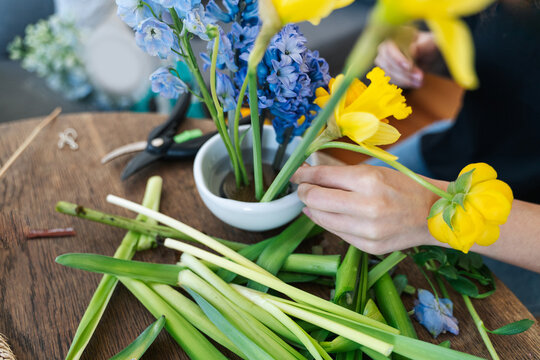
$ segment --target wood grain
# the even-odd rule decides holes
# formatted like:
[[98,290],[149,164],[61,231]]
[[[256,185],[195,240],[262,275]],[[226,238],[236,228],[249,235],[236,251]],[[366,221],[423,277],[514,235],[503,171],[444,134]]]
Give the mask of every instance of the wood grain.
[[[104,154],[118,146],[145,138],[150,129],[162,121],[163,117],[144,114],[116,113],[64,115],[43,131],[14,164],[0,181],[0,332],[6,335],[18,359],[61,359],[65,356],[80,319],[99,280],[99,275],[62,267],[53,262],[56,256],[70,252],[88,252],[112,255],[124,234],[122,230],[88,222],[55,213],[54,206],[57,201],[64,200],[127,216],[135,215],[106,203],[105,197],[109,192],[140,203],[147,178],[158,173],[164,178],[162,211],[209,234],[245,242],[257,242],[269,234],[255,234],[237,230],[223,224],[206,209],[195,190],[190,162],[159,163],[144,170],[124,182],[120,182],[120,173],[130,157],[118,159],[103,166],[99,161]],[[85,354],[84,359],[107,359],[128,344],[154,319],[123,286],[119,285]],[[475,303],[488,328],[495,328],[511,321],[533,317],[510,291],[499,281],[496,295]],[[461,336],[442,335],[435,341],[418,325],[417,330],[422,339],[436,342],[451,339],[453,348],[485,357],[489,357],[458,295],[452,294],[461,329]],[[525,334],[510,337],[492,336],[493,342],[502,359],[540,359],[540,329],[537,324]],[[0,162],[5,161],[36,125],[39,119],[0,125]],[[145,359],[187,359],[185,354],[164,331],[146,354]],[[77,237],[26,241],[23,232],[29,228],[52,228],[69,226],[76,228]],[[79,133],[80,150],[58,149],[56,145],[58,133],[71,126]],[[320,243],[327,253],[344,253],[345,245],[333,236],[326,235],[302,245],[302,250],[307,251],[316,243]],[[136,260],[173,263],[179,255],[167,249],[157,249],[136,254]],[[427,285],[416,268],[406,261],[397,271],[408,274],[411,284],[426,289]],[[185,128],[200,127],[207,131],[213,126],[207,122],[189,120]],[[311,291],[328,299],[331,289],[307,287]],[[407,309],[412,307],[413,298],[404,296]]]

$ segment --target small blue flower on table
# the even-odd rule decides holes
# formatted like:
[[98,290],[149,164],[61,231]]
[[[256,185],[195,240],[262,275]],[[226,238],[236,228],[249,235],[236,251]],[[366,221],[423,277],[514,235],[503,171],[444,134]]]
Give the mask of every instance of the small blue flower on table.
[[436,338],[439,334],[449,332],[455,335],[459,334],[458,320],[453,315],[453,304],[450,299],[440,298],[436,298],[430,291],[422,289],[418,289],[418,300],[415,300],[414,314],[418,321]]

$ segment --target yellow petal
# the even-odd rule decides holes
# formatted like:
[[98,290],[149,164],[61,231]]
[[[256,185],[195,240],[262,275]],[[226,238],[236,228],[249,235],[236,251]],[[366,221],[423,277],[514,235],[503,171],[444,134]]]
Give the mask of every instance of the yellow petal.
[[343,135],[347,136],[357,143],[360,143],[367,139],[375,134],[381,122],[371,113],[354,112],[342,114],[336,120],[340,130]]
[[481,11],[495,1],[493,0],[381,0],[379,1],[385,5],[389,12],[398,13],[403,16],[413,19],[435,17],[452,17],[472,15]]
[[348,5],[354,1],[352,0],[283,0],[271,0],[283,24],[300,22],[305,21],[309,21],[317,26],[321,19],[327,16],[335,9]]
[[478,211],[471,205],[467,202],[465,202],[465,210],[461,206],[457,206],[455,214],[452,219],[452,225],[454,229],[453,231],[461,247],[459,250],[467,252],[477,239],[481,237],[485,230],[485,220],[481,213]]
[[505,223],[510,213],[512,204],[511,198],[509,199],[508,195],[512,196],[510,187],[505,183],[499,180],[489,180],[480,183],[471,188],[471,190],[467,195],[465,200],[473,206],[489,221],[497,224],[501,224]]
[[326,105],[330,98],[330,94],[322,87],[316,89],[316,98],[313,102],[321,108],[322,108]]
[[484,233],[476,240],[476,244],[483,246],[488,246],[492,244],[499,238],[500,232],[499,226],[495,225],[497,224],[488,223],[487,222]]
[[376,145],[386,145],[391,144],[397,141],[401,135],[398,130],[394,127],[384,122],[380,122],[379,127],[375,134],[369,138],[365,140],[365,144]]
[[472,89],[477,87],[478,82],[474,68],[474,47],[472,37],[468,28],[464,21],[457,19],[440,17],[427,19],[427,23],[432,32],[451,73],[456,82],[465,88]]
[[411,108],[407,106],[405,98],[401,95],[402,91],[396,85],[390,84],[390,77],[386,76],[382,69],[376,67],[366,75],[370,82],[370,84],[354,102],[348,103],[346,111],[356,111],[373,113],[379,119],[383,119],[393,115],[398,119],[402,119],[406,117],[412,112]]
[[442,216],[442,212],[428,219],[428,229],[432,236],[439,241],[444,243],[455,242],[456,240],[455,236],[451,230],[445,222]]
[[459,174],[459,176],[473,169],[474,169],[472,174],[471,187],[481,182],[489,180],[496,179],[497,177],[497,173],[494,168],[489,165],[485,163],[473,163],[464,167]]
[[369,151],[375,156],[380,159],[391,160],[396,160],[399,158],[398,157],[376,146],[368,144],[364,142],[359,144],[362,147]]

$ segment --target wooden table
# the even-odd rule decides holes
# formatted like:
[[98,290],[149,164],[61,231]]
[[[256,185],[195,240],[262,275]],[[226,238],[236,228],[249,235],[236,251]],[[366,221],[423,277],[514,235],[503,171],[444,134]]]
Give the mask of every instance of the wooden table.
[[[109,192],[140,203],[147,178],[157,173],[164,178],[162,211],[209,234],[251,243],[262,239],[264,234],[254,234],[230,228],[219,221],[206,209],[195,190],[190,162],[164,163],[147,168],[123,183],[119,179],[121,171],[128,159],[119,159],[102,166],[99,159],[111,149],[130,142],[144,139],[151,128],[162,121],[163,117],[144,114],[119,113],[114,114],[79,114],[62,116],[40,134],[0,181],[0,333],[5,334],[19,359],[60,359],[65,356],[80,319],[99,280],[99,275],[63,267],[54,262],[55,256],[70,252],[88,252],[112,255],[125,231],[55,213],[54,206],[57,201],[64,200],[109,212],[130,216],[134,215],[106,203],[105,197]],[[154,319],[123,286],[118,285],[94,337],[87,348],[84,359],[107,359],[128,344]],[[511,292],[499,280],[497,293],[487,299],[473,302],[489,328],[495,328],[512,321],[533,317]],[[527,333],[511,337],[493,336],[492,340],[502,359],[540,359],[540,327],[536,323]],[[434,343],[450,339],[453,348],[488,358],[488,354],[460,298],[454,292],[455,314],[460,323],[461,336],[441,335]],[[39,119],[0,125],[0,163],[5,161],[36,125]],[[149,350],[145,359],[183,359],[187,358],[167,333],[163,332]],[[78,236],[69,238],[25,240],[23,233],[26,229],[63,227],[74,226]],[[58,133],[71,126],[78,131],[80,150],[57,149]],[[138,260],[173,263],[179,255],[167,249],[157,249],[136,254]],[[415,267],[406,261],[397,271],[408,274],[411,285],[424,288],[428,287]],[[326,253],[342,253],[346,247],[334,237],[326,235],[316,241],[322,244]],[[209,129],[212,125],[203,121],[188,121],[185,126]],[[428,333],[415,322],[420,338],[433,341]],[[330,288],[316,288],[315,293],[328,298]],[[404,296],[407,309],[412,307],[413,297]],[[311,250],[312,242],[302,246],[305,251]]]

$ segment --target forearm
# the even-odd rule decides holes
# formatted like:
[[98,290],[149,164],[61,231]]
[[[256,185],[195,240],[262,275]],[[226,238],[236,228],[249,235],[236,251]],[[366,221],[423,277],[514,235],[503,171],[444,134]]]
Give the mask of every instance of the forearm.
[[475,245],[471,250],[498,260],[531,270],[540,273],[540,263],[539,259],[540,251],[540,205],[530,203],[518,200],[514,200],[512,210],[507,222],[501,226],[500,238],[493,245],[486,247]]

